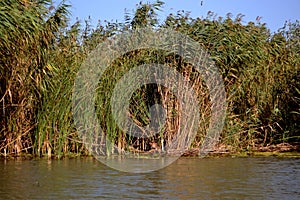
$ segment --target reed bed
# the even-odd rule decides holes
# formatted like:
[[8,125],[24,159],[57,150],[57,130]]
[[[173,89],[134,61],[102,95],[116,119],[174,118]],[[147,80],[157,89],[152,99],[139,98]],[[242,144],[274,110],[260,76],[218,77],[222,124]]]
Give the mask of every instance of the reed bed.
[[[258,145],[264,146],[284,142],[300,142],[300,28],[299,21],[286,23],[276,33],[271,33],[267,26],[259,21],[242,24],[242,15],[233,17],[229,14],[223,18],[216,16],[210,12],[205,19],[193,18],[183,11],[169,14],[163,22],[159,23],[156,12],[162,8],[163,2],[159,1],[152,4],[140,3],[132,14],[125,13],[125,22],[120,23],[105,21],[93,28],[88,20],[69,25],[69,6],[64,1],[54,8],[50,0],[35,1],[21,0],[0,1],[0,18],[0,111],[0,153],[4,156],[13,156],[28,153],[38,156],[61,157],[70,154],[87,155],[92,151],[86,141],[79,136],[73,122],[72,107],[72,90],[76,74],[80,66],[87,56],[97,45],[113,35],[142,27],[163,28],[170,28],[187,35],[197,41],[208,51],[223,77],[226,89],[228,106],[225,125],[219,142],[238,150],[250,149]],[[116,145],[119,153],[133,148],[146,151],[152,148],[150,142],[155,142],[162,146],[171,141],[180,125],[181,116],[179,102],[168,88],[155,84],[149,84],[142,87],[132,95],[129,111],[132,119],[141,126],[149,124],[150,115],[149,108],[155,104],[161,104],[165,108],[167,117],[164,129],[159,133],[147,139],[131,137],[119,128],[111,113],[110,100],[113,89],[120,78],[130,69],[145,63],[161,63],[175,69],[189,80],[197,95],[201,117],[197,134],[193,140],[192,146],[200,148],[207,131],[210,118],[210,99],[206,84],[198,73],[178,55],[168,55],[164,52],[151,49],[133,51],[114,61],[99,81],[97,88],[96,103],[97,116],[107,137]],[[113,147],[107,147],[104,153],[114,152]],[[99,138],[100,142],[104,142],[105,138]]]

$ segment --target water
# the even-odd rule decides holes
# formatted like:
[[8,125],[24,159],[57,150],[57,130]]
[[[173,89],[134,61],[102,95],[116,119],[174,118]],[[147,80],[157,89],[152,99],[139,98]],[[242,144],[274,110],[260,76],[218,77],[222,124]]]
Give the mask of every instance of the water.
[[0,161],[0,199],[300,199],[300,159],[294,158],[281,158],[269,157],[267,158],[212,158],[208,159],[190,158],[181,158],[169,166],[161,170],[150,173],[138,174],[132,174],[118,171],[111,169],[92,158],[56,160],[16,160]]

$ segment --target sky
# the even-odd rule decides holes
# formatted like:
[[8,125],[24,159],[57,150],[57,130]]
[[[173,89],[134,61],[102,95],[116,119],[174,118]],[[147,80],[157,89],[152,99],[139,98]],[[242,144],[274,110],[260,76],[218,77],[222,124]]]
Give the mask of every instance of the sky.
[[[179,10],[183,10],[191,12],[191,17],[195,18],[198,17],[206,17],[208,12],[211,11],[218,15],[218,16],[225,17],[227,13],[231,13],[234,17],[238,14],[244,14],[243,22],[246,23],[250,21],[256,21],[257,16],[262,17],[259,22],[266,23],[268,28],[270,28],[272,32],[276,31],[284,25],[285,21],[289,20],[293,21],[300,20],[300,0],[221,0],[164,0],[165,4],[161,12],[159,12],[159,18],[163,20],[170,13],[175,13]],[[82,21],[90,16],[92,20],[92,24],[96,27],[98,20],[105,21],[103,20],[113,21],[117,20],[120,22],[124,22],[125,9],[132,12],[136,7],[140,0],[94,0],[68,0],[67,3],[71,4],[71,23],[75,22],[77,18]],[[156,2],[153,0],[146,0],[145,2]]]

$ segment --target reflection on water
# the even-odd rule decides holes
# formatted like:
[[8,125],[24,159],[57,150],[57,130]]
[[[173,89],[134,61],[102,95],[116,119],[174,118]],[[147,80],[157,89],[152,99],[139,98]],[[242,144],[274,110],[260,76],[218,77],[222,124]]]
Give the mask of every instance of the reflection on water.
[[164,167],[169,165],[178,159],[179,157],[166,156],[158,157],[146,157],[138,158],[140,157],[132,158],[124,158],[117,156],[119,157],[109,158],[99,158],[98,156],[98,160],[102,162],[104,164],[114,169],[125,172],[138,173],[150,172],[158,170],[164,168]]
[[169,166],[161,170],[150,173],[136,174],[132,174],[118,171],[111,169],[92,158],[78,159],[50,160],[0,161],[0,199],[92,199],[96,198],[131,199],[150,199],[154,198],[165,199],[272,199],[300,199],[300,159],[290,158],[217,158],[207,159],[181,158]]

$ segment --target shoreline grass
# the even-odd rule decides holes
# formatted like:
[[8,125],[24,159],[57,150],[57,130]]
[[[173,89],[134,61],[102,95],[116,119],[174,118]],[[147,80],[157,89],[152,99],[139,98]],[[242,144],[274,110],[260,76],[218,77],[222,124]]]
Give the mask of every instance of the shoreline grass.
[[[139,4],[131,17],[126,15],[126,21],[122,23],[110,22],[99,23],[98,27],[92,28],[88,20],[83,23],[77,22],[71,25],[68,19],[70,6],[63,1],[54,9],[50,0],[35,1],[15,0],[0,1],[0,7],[8,8],[0,11],[0,56],[0,154],[8,156],[13,155],[31,154],[38,157],[56,157],[61,158],[68,154],[73,155],[82,154],[91,155],[91,149],[79,135],[74,124],[72,109],[72,90],[77,71],[89,53],[100,43],[117,34],[144,27],[155,28],[169,28],[191,37],[210,53],[211,58],[219,69],[225,84],[228,106],[224,129],[220,138],[220,143],[241,151],[248,150],[258,145],[264,147],[277,144],[300,142],[300,21],[286,23],[276,33],[271,33],[267,26],[258,21],[242,24],[242,15],[235,16],[217,17],[211,13],[204,19],[190,17],[188,13],[181,11],[169,14],[164,22],[158,23],[156,12],[161,9],[163,2],[159,1],[151,4]],[[202,101],[200,109],[204,114],[191,148],[200,148],[206,133],[210,109],[209,97],[206,84],[179,55],[169,55],[154,49],[147,49],[130,52],[112,63],[109,69],[99,81],[97,93],[97,115],[106,134],[100,141],[105,142],[106,136],[114,142],[119,152],[132,147],[144,150],[151,148],[149,144],[154,141],[162,145],[173,137],[179,127],[180,118],[178,101],[169,90],[158,85],[148,85],[136,92],[131,99],[130,113],[133,120],[142,125],[149,123],[149,107],[158,102],[165,106],[169,115],[165,131],[148,140],[128,137],[118,128],[110,110],[109,100],[116,81],[132,67],[148,62],[157,62],[165,64],[175,69],[190,81]],[[107,147],[104,151],[109,155],[114,149]]]

